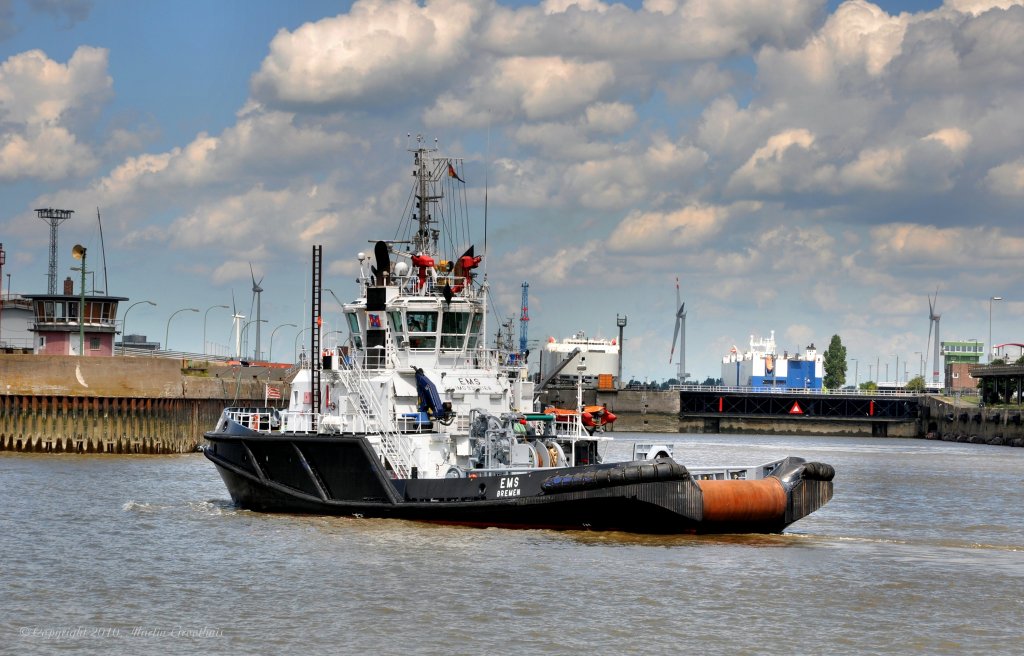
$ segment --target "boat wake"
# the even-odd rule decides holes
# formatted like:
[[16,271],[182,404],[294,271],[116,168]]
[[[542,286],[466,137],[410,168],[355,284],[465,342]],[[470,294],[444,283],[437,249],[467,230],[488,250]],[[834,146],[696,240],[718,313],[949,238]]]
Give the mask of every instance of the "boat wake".
[[[195,511],[206,515],[217,516],[239,513],[238,508],[229,500],[214,499],[205,501],[187,501],[184,507],[191,511]],[[122,511],[142,514],[155,513],[173,510],[180,510],[183,506],[171,504],[162,504],[129,500],[122,505]]]
[[239,512],[239,508],[229,500],[225,499],[212,499],[212,500],[193,502],[188,502],[187,505],[190,510],[196,511],[206,515],[217,516],[236,514]]
[[144,513],[155,512],[171,508],[171,506],[161,506],[161,505],[144,502],[138,502],[134,500],[129,500],[122,505],[122,510],[128,512],[135,512]]
[[892,545],[904,547],[974,551],[986,551],[1016,553],[1024,553],[1024,545],[1013,545],[988,543],[964,540],[948,539],[929,540],[925,539],[906,539],[875,537],[843,536],[813,535],[813,539],[820,542],[832,542],[852,544],[875,545]]

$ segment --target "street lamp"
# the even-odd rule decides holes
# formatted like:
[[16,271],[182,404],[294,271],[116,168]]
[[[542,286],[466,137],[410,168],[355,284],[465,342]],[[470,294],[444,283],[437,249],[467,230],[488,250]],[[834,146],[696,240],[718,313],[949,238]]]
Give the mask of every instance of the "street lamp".
[[293,352],[295,361],[298,361],[299,358],[298,353],[298,343],[301,336],[305,331],[309,330],[309,327],[305,327],[298,332],[295,338]]
[[1001,301],[1003,300],[1001,296],[993,296],[988,300],[990,301],[989,316],[989,326],[988,363],[991,363],[992,359],[993,346],[992,341],[992,307],[994,301]]
[[122,321],[122,356],[126,355],[126,347],[124,339],[127,334],[126,331],[126,320],[128,312],[135,306],[143,303],[147,303],[152,306],[156,306],[157,304],[148,300],[142,300],[144,301],[139,301],[132,304],[126,309]]
[[169,329],[171,321],[176,314],[186,311],[190,311],[198,313],[200,311],[196,308],[182,308],[172,313],[168,319],[165,332],[164,350],[169,350]]
[[[268,320],[259,319],[255,320],[250,320],[244,324],[241,330],[241,339],[242,343],[245,343],[245,334],[248,326],[254,323],[267,323]],[[258,353],[257,355],[254,359],[258,359]]]
[[331,288],[324,288],[324,292],[325,291],[329,292],[341,309],[344,312],[344,305],[338,298]]
[[268,361],[272,362],[272,352],[274,335],[279,328],[286,326],[297,327],[297,325],[292,323],[286,323],[279,325],[272,331],[269,348],[268,357]]
[[616,323],[619,330],[618,351],[619,349],[618,366],[618,388],[620,389],[624,388],[622,377],[623,352],[624,348],[623,339],[623,331],[628,322],[628,315],[620,316],[616,313]]
[[72,267],[72,270],[81,271],[80,302],[78,312],[79,335],[80,339],[79,344],[79,356],[85,356],[84,343],[84,326],[86,318],[85,295],[85,279],[87,271],[86,264],[86,257],[87,249],[79,244],[76,244],[72,250],[72,257],[82,262],[82,267]]
[[215,308],[231,309],[226,305],[215,305],[210,307],[205,311],[204,316],[203,349],[204,356],[207,352],[207,343],[206,336],[207,320],[209,311]]

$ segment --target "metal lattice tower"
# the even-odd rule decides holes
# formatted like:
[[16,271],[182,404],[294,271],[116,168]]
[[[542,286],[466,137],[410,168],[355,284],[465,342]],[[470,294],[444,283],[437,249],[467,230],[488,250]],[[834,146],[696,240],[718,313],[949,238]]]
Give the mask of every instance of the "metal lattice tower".
[[57,263],[58,241],[58,226],[64,221],[70,218],[74,211],[48,208],[36,209],[38,218],[47,222],[50,227],[48,283],[48,294],[52,295],[57,293]]
[[528,313],[528,290],[529,286],[528,282],[522,282],[522,304],[520,322],[520,353],[525,353],[527,349],[527,340],[529,316]]

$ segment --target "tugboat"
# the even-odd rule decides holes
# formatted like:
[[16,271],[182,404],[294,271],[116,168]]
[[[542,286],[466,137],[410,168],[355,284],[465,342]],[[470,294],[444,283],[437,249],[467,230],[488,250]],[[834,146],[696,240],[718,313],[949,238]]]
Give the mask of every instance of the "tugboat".
[[486,347],[488,282],[475,274],[482,261],[472,244],[455,244],[455,236],[469,234],[457,215],[466,208],[461,160],[441,157],[418,136],[412,149],[414,185],[402,239],[375,242],[372,258],[359,252],[358,297],[342,307],[349,334],[344,345],[322,344],[322,247],[312,247],[310,354],[294,377],[286,407],[226,407],[213,430],[205,434],[204,455],[215,464],[236,506],[256,511],[310,513],[414,520],[462,525],[668,533],[778,532],[827,503],[832,495],[833,467],[792,458],[754,466],[689,470],[660,450],[656,459],[603,463],[601,448],[611,439],[601,431],[615,416],[593,420],[578,391],[577,411],[536,411],[535,386],[527,374],[526,353]]

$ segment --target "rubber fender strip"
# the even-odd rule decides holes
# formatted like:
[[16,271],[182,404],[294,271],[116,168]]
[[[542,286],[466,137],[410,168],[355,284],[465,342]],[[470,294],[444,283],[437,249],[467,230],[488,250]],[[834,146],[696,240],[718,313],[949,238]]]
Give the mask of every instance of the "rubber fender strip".
[[810,480],[832,481],[835,475],[835,468],[825,463],[815,462],[809,462],[804,464],[803,478]]

